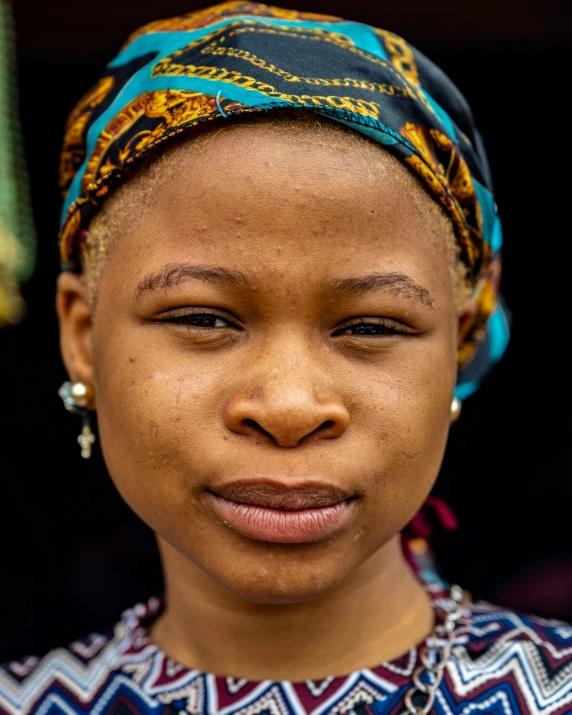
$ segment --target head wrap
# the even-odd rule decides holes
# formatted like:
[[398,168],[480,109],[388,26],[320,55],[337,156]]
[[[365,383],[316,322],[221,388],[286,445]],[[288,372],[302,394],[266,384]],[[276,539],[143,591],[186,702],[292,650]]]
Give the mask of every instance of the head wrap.
[[477,308],[460,349],[457,395],[462,399],[473,392],[488,369],[503,354],[509,337],[506,314],[498,295],[502,235],[485,151],[466,100],[443,72],[404,40],[391,32],[334,17],[281,9],[256,3],[238,1],[225,3],[177,17],[148,24],[133,34],[92,90],[82,98],[68,119],[60,167],[60,184],[65,197],[61,221],[60,244],[62,266],[77,269],[78,248],[96,208],[131,167],[152,148],[201,123],[253,112],[292,108],[317,112],[341,123],[383,145],[418,176],[452,219],[463,260],[468,268]]

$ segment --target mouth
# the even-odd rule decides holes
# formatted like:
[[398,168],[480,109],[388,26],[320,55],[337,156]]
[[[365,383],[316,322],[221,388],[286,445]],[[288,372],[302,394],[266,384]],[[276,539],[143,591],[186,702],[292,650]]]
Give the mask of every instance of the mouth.
[[208,489],[206,493],[214,510],[225,524],[250,539],[272,543],[292,544],[313,543],[330,538],[343,529],[349,520],[356,497],[331,485],[315,482],[293,485],[286,482],[242,480],[233,482],[216,489]]

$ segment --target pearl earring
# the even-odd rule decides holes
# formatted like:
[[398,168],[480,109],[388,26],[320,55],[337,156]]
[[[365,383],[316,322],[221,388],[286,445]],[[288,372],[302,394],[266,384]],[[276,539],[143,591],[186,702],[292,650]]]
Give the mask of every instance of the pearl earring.
[[88,408],[91,396],[91,392],[86,384],[79,382],[72,383],[66,380],[61,386],[58,393],[63,402],[65,409],[73,413],[81,416],[83,425],[82,430],[77,440],[81,448],[81,456],[85,459],[91,458],[92,447],[96,439],[91,429],[91,419],[90,412]]
[[457,421],[460,416],[462,408],[462,402],[456,397],[454,397],[451,404],[450,419],[452,423]]
[[71,385],[70,393],[76,405],[81,408],[86,408],[89,402],[89,396],[87,387],[84,383],[80,382],[76,382]]

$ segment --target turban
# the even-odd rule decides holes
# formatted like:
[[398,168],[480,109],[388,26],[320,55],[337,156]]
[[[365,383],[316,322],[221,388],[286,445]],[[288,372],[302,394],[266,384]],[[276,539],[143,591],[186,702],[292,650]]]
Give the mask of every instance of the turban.
[[79,102],[68,119],[60,165],[60,185],[65,197],[61,218],[60,253],[63,268],[79,270],[78,251],[94,212],[113,188],[148,151],[203,123],[255,112],[292,108],[316,112],[363,134],[384,147],[413,172],[450,217],[472,287],[475,310],[471,312],[458,353],[457,396],[462,399],[475,391],[488,369],[502,356],[508,341],[507,314],[499,294],[502,235],[486,154],[466,99],[440,69],[403,39],[391,32],[330,16],[282,9],[257,3],[234,1],[149,24],[133,33],[96,85]]

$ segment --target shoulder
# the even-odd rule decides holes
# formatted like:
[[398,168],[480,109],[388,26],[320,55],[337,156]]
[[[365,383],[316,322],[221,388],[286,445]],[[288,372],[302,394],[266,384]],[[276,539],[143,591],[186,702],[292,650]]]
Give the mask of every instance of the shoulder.
[[[37,713],[65,713],[69,715],[90,712],[96,707],[110,714],[123,712],[120,708],[113,708],[113,702],[135,702],[138,698],[130,673],[125,670],[124,661],[136,658],[137,652],[149,648],[148,640],[138,643],[138,626],[141,614],[137,609],[149,611],[146,605],[141,604],[125,611],[120,621],[105,633],[93,633],[64,647],[52,650],[42,657],[32,656],[0,665],[0,715],[29,715]],[[135,712],[141,713],[152,712],[153,704],[142,703]]]
[[0,666],[0,713],[18,714],[32,712],[42,705],[46,706],[51,702],[56,707],[66,701],[67,696],[78,696],[83,702],[89,702],[90,690],[110,672],[107,655],[112,637],[102,634],[93,634],[66,647],[54,649],[41,657],[30,656],[18,661],[13,661]]
[[538,713],[556,715],[572,712],[572,626],[563,622],[523,614],[480,601],[470,606],[471,617],[466,625],[464,642],[456,646],[454,664],[451,673],[456,689],[467,697],[487,702],[487,706],[504,708],[503,712]]
[[471,605],[471,633],[475,644],[497,643],[501,642],[505,645],[519,643],[523,645],[530,644],[554,652],[559,652],[561,659],[572,663],[572,626],[562,621],[525,614],[488,603],[484,601],[479,601]]

